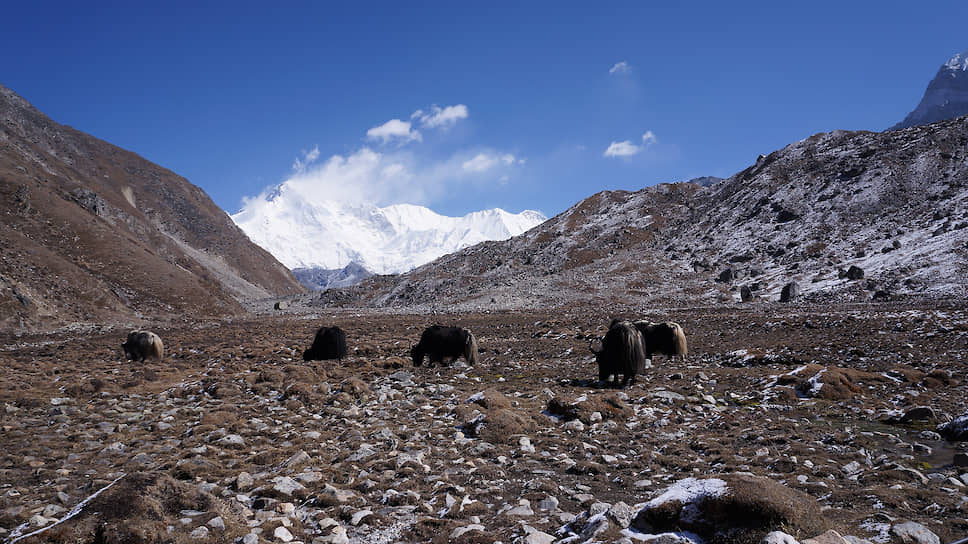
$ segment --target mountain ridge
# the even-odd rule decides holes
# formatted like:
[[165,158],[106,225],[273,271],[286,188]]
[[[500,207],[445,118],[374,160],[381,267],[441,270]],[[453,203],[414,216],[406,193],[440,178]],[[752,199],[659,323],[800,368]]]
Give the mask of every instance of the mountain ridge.
[[354,263],[373,273],[383,274],[405,272],[442,255],[487,240],[505,239],[523,232],[546,219],[541,213],[531,210],[513,214],[497,208],[472,212],[459,217],[444,216],[422,206],[407,204],[396,204],[383,207],[364,202],[338,202],[331,200],[310,200],[284,183],[263,197],[251,200],[232,218],[253,241],[265,248],[290,269],[325,270],[338,270]]
[[[634,306],[713,304],[739,302],[743,286],[758,300],[777,300],[784,285],[796,281],[804,298],[812,300],[870,301],[874,297],[968,297],[968,117],[884,133],[835,131],[817,134],[760,157],[754,164],[727,179],[706,187],[691,183],[661,184],[633,192],[603,190],[535,228],[507,241],[478,244],[397,277],[373,277],[352,288],[327,292],[312,304],[481,309],[504,309],[622,302]],[[851,265],[866,273],[861,279],[846,276]]]
[[900,122],[893,126],[888,130],[897,130],[914,126],[927,124],[968,114],[968,50],[950,57],[939,69],[935,76],[929,83],[917,107]]
[[244,300],[295,293],[303,290],[293,276],[268,253],[251,243],[204,191],[176,174],[126,150],[52,120],[10,89],[0,84],[0,202],[4,202],[6,214],[0,230],[0,328],[32,329],[95,321],[137,323],[149,320],[242,314]]

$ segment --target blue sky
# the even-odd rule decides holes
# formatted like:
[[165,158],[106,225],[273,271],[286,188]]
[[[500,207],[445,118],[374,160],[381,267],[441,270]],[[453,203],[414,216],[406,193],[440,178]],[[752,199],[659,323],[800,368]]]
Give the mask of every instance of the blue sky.
[[884,130],[913,109],[930,79],[949,56],[968,49],[968,2],[697,2],[657,7],[648,2],[93,2],[19,2],[5,6],[0,28],[0,80],[53,119],[135,152],[191,180],[231,214],[239,210],[244,200],[293,177],[319,181],[318,191],[342,198],[368,198],[382,204],[411,201],[453,216],[484,208],[537,209],[551,216],[599,190],[636,188],[705,175],[727,177],[748,166],[758,156],[818,132],[834,130]]

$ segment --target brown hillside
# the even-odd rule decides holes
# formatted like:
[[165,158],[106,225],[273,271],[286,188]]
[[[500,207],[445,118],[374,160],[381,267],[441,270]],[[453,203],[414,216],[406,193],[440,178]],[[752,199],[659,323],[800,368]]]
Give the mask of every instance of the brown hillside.
[[0,245],[0,329],[43,328],[77,322],[136,322],[163,319],[239,314],[244,311],[239,302],[254,298],[297,293],[303,290],[290,273],[268,253],[252,243],[221,209],[200,189],[183,178],[136,155],[49,119],[7,88],[0,86]]

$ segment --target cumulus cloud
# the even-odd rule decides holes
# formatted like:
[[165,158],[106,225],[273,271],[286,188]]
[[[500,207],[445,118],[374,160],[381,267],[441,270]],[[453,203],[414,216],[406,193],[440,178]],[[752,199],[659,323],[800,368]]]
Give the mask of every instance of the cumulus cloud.
[[609,70],[609,75],[628,73],[631,69],[630,65],[625,61],[620,61],[612,66]]
[[318,145],[309,151],[303,151],[303,158],[296,158],[292,166],[292,170],[299,172],[304,171],[307,167],[318,159],[320,155]]
[[432,105],[428,111],[418,110],[411,115],[411,119],[417,120],[421,126],[428,128],[449,128],[456,124],[459,120],[465,119],[470,115],[467,106],[463,104],[456,104],[458,105],[448,106],[442,108],[436,105]]
[[657,138],[653,132],[649,130],[641,137],[642,145],[637,145],[628,140],[619,142],[613,141],[604,152],[604,157],[627,157],[635,155],[642,152],[650,145],[657,143]]
[[419,141],[422,139],[419,131],[412,129],[410,121],[403,121],[399,119],[392,119],[382,125],[371,128],[367,131],[367,138],[374,141],[378,140],[383,143],[387,143],[394,140],[400,143],[405,143],[414,140]]

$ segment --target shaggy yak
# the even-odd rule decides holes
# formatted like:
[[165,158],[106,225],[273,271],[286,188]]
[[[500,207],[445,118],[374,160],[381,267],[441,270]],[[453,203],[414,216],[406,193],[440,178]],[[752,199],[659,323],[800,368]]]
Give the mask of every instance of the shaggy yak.
[[429,356],[430,363],[435,363],[443,364],[444,357],[449,357],[455,360],[463,355],[468,364],[473,365],[477,362],[478,345],[474,336],[469,330],[459,327],[449,327],[434,325],[425,329],[422,334],[419,343],[411,349],[411,355],[415,366],[420,366],[425,356]]
[[303,352],[303,357],[304,361],[336,359],[340,361],[347,355],[347,346],[345,333],[338,327],[321,327],[316,333],[311,347]]
[[614,375],[616,382],[619,374],[623,375],[622,387],[626,387],[630,383],[634,384],[636,372],[645,366],[645,350],[641,334],[631,321],[613,320],[607,333],[601,341],[602,348],[597,351],[590,345],[591,351],[595,354],[599,369],[599,380],[604,382]]
[[688,352],[686,339],[683,328],[679,324],[672,322],[654,323],[640,320],[633,323],[642,335],[646,353],[646,359],[652,359],[653,353],[661,353],[673,359],[677,356],[685,357]]
[[126,358],[133,360],[143,361],[147,358],[153,358],[162,359],[164,355],[164,347],[162,341],[158,335],[152,332],[136,330],[129,333],[126,340],[122,345]]

